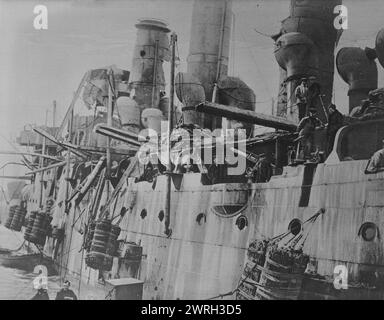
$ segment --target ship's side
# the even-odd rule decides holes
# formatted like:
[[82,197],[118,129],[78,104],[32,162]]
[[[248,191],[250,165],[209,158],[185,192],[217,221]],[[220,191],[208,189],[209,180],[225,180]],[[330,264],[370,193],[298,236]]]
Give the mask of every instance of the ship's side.
[[[308,276],[308,281],[304,282],[303,297],[312,298],[378,298],[382,296],[383,259],[381,234],[383,225],[382,214],[383,173],[367,175],[363,172],[367,165],[367,160],[321,163],[310,170],[314,175],[311,185],[303,185],[309,166],[285,167],[282,175],[273,177],[269,182],[252,184],[240,183],[201,185],[202,174],[184,174],[179,190],[172,189],[171,224],[172,233],[170,237],[164,234],[165,176],[159,176],[155,182],[134,182],[134,178],[127,179],[114,206],[114,212],[119,213],[123,207],[128,211],[119,224],[122,230],[120,236],[129,247],[134,243],[143,249],[140,262],[115,258],[112,271],[104,273],[104,277],[136,277],[144,280],[144,299],[201,299],[214,297],[236,290],[244,265],[248,245],[252,240],[260,238],[268,239],[287,231],[291,221],[298,219],[303,223],[321,209],[325,212],[313,223],[303,249],[315,262],[315,276]],[[68,275],[82,276],[83,281],[97,285],[100,277],[99,271],[88,268],[82,261],[84,252],[79,252],[83,242],[83,235],[76,231],[82,229],[81,224],[86,219],[78,218],[81,210],[71,210],[67,221],[77,221],[75,228],[67,222],[66,235],[72,235],[63,247],[63,258],[57,257],[58,261],[68,259]],[[333,285],[335,266],[344,265],[348,271],[348,290],[337,290]],[[365,239],[360,229],[367,223],[372,223],[378,228],[374,238]],[[237,205],[235,212],[230,211],[227,216],[218,207],[230,208]],[[309,201],[303,206],[302,197],[307,197]]]
[[[265,124],[278,130],[272,133],[247,139],[246,162],[247,172],[232,177],[222,172],[231,165],[208,163],[204,169],[178,166],[166,171],[159,164],[142,165],[136,152],[141,144],[133,139],[141,129],[159,128],[169,106],[161,94],[165,86],[162,63],[169,60],[168,27],[162,22],[146,19],[137,24],[138,33],[131,76],[126,72],[121,76],[127,86],[123,94],[113,101],[111,91],[95,98],[89,91],[87,98],[99,101],[102,106],[115,104],[119,112],[120,121],[91,128],[81,136],[75,132],[71,143],[54,142],[66,150],[63,154],[61,167],[38,172],[29,191],[27,207],[28,215],[44,209],[51,218],[52,229],[41,249],[54,260],[61,278],[72,278],[80,289],[83,283],[99,288],[102,293],[98,298],[110,296],[105,283],[108,279],[135,278],[143,281],[143,299],[201,299],[218,298],[235,299],[249,256],[249,245],[256,240],[271,240],[283,234],[293,236],[298,229],[302,234],[302,250],[309,258],[298,299],[383,299],[384,264],[382,234],[384,230],[384,172],[367,173],[366,168],[371,155],[378,149],[384,136],[382,107],[370,100],[371,112],[365,113],[361,108],[338,130],[333,148],[329,148],[325,128],[319,129],[314,133],[315,160],[306,162],[297,151],[293,160],[289,151],[297,150],[296,129],[299,115],[295,101],[285,101],[287,93],[292,96],[302,76],[317,76],[320,84],[328,94],[326,102],[331,102],[334,50],[340,35],[333,29],[330,37],[313,31],[334,20],[331,9],[342,1],[329,0],[325,9],[326,20],[318,16],[319,1],[291,1],[291,16],[284,21],[281,32],[275,38],[275,52],[282,76],[278,107],[280,117],[256,114],[254,92],[241,80],[227,75],[231,18],[227,11],[231,2],[199,1],[195,3],[192,27],[192,38],[187,72],[176,76],[176,94],[181,102],[185,129],[198,124],[208,129],[235,128],[240,123],[249,135],[253,124]],[[338,70],[350,87],[351,111],[362,98],[368,98],[368,91],[377,88],[377,81],[349,81],[357,74],[377,78],[376,59],[370,51],[352,49],[336,58]],[[120,228],[112,252],[104,233],[90,228],[97,221]],[[259,160],[270,161],[271,173],[262,179],[253,179],[258,170],[262,171]],[[104,152],[111,153],[110,137],[130,144],[130,150],[122,143],[113,145],[112,160],[116,162],[111,171],[111,159],[104,160]],[[328,109],[317,95],[314,105],[323,120],[327,119]],[[90,257],[108,257],[112,264],[90,262]],[[54,199],[54,206],[48,210],[45,206],[50,197]],[[344,281],[341,287],[334,280],[341,275]],[[200,32],[211,25],[207,38]],[[105,111],[99,122],[105,123],[108,115]],[[352,64],[357,54],[360,58],[359,65]],[[104,76],[111,71],[100,69],[98,73]],[[297,59],[296,52],[304,53],[303,59]],[[89,136],[88,145],[79,143]],[[234,117],[221,122],[228,114]],[[281,243],[293,240],[283,237]],[[218,113],[208,113],[210,107]],[[381,60],[382,50],[376,53]],[[109,135],[108,141],[100,134]],[[93,156],[82,158],[88,152]]]

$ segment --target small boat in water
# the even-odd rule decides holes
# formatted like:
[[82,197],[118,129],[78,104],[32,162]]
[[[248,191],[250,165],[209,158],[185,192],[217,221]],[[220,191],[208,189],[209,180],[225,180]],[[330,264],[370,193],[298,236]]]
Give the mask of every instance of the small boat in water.
[[15,253],[1,254],[0,252],[0,263],[3,267],[17,269],[32,273],[38,265],[42,265],[47,268],[48,276],[52,276],[58,274],[53,261],[51,258],[45,256],[40,253],[20,254]]
[[8,255],[12,253],[12,250],[5,248],[0,248],[0,256],[4,255]]
[[22,270],[28,272],[33,272],[37,266],[42,265],[46,267],[49,276],[54,275],[58,275],[52,259],[33,249],[28,245],[27,246],[25,240],[18,248],[14,249],[0,247],[0,265],[4,267]]

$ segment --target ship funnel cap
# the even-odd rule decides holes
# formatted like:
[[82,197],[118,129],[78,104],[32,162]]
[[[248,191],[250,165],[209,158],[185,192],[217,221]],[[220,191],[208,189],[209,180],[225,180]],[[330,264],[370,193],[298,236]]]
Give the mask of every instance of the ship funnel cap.
[[145,29],[158,29],[158,30],[166,32],[166,33],[170,32],[170,28],[169,30],[168,25],[164,20],[159,19],[147,18],[142,18],[138,20],[138,22],[134,25],[138,28]]
[[317,66],[317,57],[314,48],[314,43],[305,34],[297,32],[290,32],[282,35],[276,42],[274,51],[276,60],[281,68],[287,71],[287,79],[302,77],[304,75],[313,75],[315,70],[313,68]]
[[367,55],[367,51],[360,48],[354,47],[345,47],[340,49],[336,57],[336,64],[337,70],[339,74],[344,81],[349,84],[351,90],[356,90],[365,89],[369,90],[377,88],[377,70],[376,63]]

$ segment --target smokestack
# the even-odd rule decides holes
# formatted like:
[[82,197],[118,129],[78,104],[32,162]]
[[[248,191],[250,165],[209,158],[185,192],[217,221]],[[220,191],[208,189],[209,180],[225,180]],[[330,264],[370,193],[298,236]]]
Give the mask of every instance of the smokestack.
[[137,35],[132,64],[132,69],[129,81],[129,88],[131,93],[131,97],[136,101],[141,110],[149,108],[158,108],[160,97],[160,91],[165,89],[165,84],[164,71],[162,66],[164,61],[169,61],[169,40],[167,34],[171,30],[167,28],[167,24],[161,21],[153,19],[142,19],[135,25],[137,29]]
[[339,50],[336,59],[336,64],[338,72],[341,77],[349,86],[348,97],[349,95],[349,112],[351,112],[354,107],[361,105],[361,101],[367,98],[369,91],[377,88],[378,78],[378,73],[376,64],[374,60],[376,57],[374,50],[366,48],[365,50],[353,47],[346,47]]
[[[291,0],[290,11],[290,16],[282,22],[281,35],[275,42],[283,41],[288,45],[293,45],[292,48],[287,47],[287,49],[294,51],[293,47],[302,47],[307,53],[307,60],[302,62],[307,68],[299,68],[300,61],[296,59],[296,66],[292,67],[293,61],[286,61],[287,57],[291,57],[295,59],[292,54],[288,54],[284,59],[286,65],[290,66],[291,75],[287,74],[287,78],[281,81],[286,82],[288,99],[283,96],[284,90],[280,90],[278,101],[282,101],[287,100],[287,104],[295,105],[295,98],[293,94],[297,84],[298,79],[303,76],[303,69],[306,76],[312,75],[316,76],[316,81],[321,87],[321,93],[324,94],[323,100],[326,108],[332,100],[332,94],[334,70],[334,50],[336,46],[341,32],[334,27],[334,20],[336,16],[333,12],[334,8],[343,2],[340,0]],[[326,119],[320,100],[318,98],[314,106],[318,109],[319,117],[325,121]],[[287,107],[280,103],[279,106],[278,114],[282,114]],[[289,72],[280,59],[279,64],[283,70]],[[298,33],[302,36],[297,35],[283,36],[290,33]],[[280,83],[280,87],[284,88],[284,83]],[[282,59],[278,54],[275,58]]]
[[[222,76],[227,75],[230,43],[230,37],[232,20],[231,1],[213,0],[195,0],[193,10],[190,35],[191,34],[189,53],[187,60],[188,64],[187,71],[195,78],[199,80],[204,89],[206,100],[211,102],[215,82]],[[197,116],[199,121],[198,125],[206,128],[213,129],[216,127],[221,127],[221,118],[210,115],[201,114]]]
[[285,77],[286,85],[286,91],[289,92],[289,97],[286,106],[287,109],[286,114],[287,119],[294,121],[298,120],[298,115],[294,107],[295,105],[294,92],[296,87],[299,83],[299,79],[304,76],[318,76],[318,58],[314,43],[303,33],[293,32],[284,34],[278,38],[275,44],[275,57],[280,67],[281,68],[286,71]]
[[182,110],[183,116],[183,120],[185,125],[198,125],[201,127],[203,126],[202,119],[202,115],[195,111],[195,106],[198,104],[206,101],[205,93],[204,88],[197,77],[191,74],[187,73],[183,73],[179,72],[175,79],[175,86],[176,94],[178,98],[183,104]]
[[285,80],[287,76],[287,72],[283,68],[279,67],[279,82],[278,93],[277,102],[276,115],[282,117],[286,117],[287,115],[286,110],[287,112],[286,106],[287,108],[287,88]]

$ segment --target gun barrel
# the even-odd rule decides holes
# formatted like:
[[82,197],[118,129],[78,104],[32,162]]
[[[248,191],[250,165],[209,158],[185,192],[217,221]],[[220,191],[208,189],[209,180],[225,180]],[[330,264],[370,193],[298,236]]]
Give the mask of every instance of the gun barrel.
[[214,103],[208,102],[204,102],[199,104],[195,107],[196,111],[223,117],[233,120],[260,125],[267,127],[289,131],[296,131],[297,127],[296,123],[287,119],[280,117],[258,113],[250,110],[244,110],[236,107],[230,106]]

